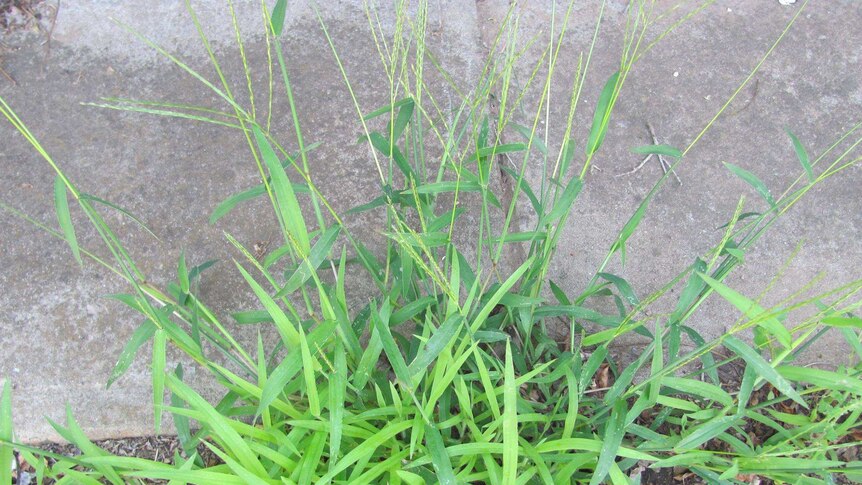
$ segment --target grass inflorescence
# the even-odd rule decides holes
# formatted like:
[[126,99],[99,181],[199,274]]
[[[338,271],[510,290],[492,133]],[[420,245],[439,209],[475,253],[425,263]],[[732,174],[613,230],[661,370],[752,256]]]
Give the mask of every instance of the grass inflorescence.
[[[725,281],[758,239],[811,189],[858,161],[853,152],[862,139],[856,125],[815,158],[791,132],[801,175],[777,198],[754,173],[728,163],[729,174],[742,178],[765,200],[766,210],[746,213],[742,199],[716,244],[651,295],[640,299],[628,281],[607,271],[611,262],[626,259],[626,247],[658,190],[759,69],[774,45],[687,148],[652,145],[635,149],[675,160],[622,227],[587,287],[573,295],[548,280],[549,267],[573,206],[577,203],[628,75],[642,54],[711,1],[659,11],[652,1],[630,2],[620,64],[597,95],[587,138],[552,140],[539,134],[573,2],[560,9],[549,37],[529,40],[545,49],[522,86],[515,83],[515,66],[524,61],[515,8],[510,9],[471,90],[461,90],[427,46],[428,5],[396,3],[393,35],[383,29],[379,11],[369,6],[366,13],[389,87],[389,102],[375,110],[362,107],[323,19],[319,21],[349,93],[381,194],[341,215],[315,185],[309,162],[316,144],[306,142],[281,42],[286,6],[279,0],[270,11],[261,3],[267,49],[267,90],[255,92],[241,35],[233,16],[247,85],[232,88],[191,6],[189,11],[218,78],[213,82],[126,25],[127,29],[199,81],[223,103],[221,109],[145,100],[106,99],[97,106],[218,124],[238,131],[260,176],[260,185],[236,193],[212,210],[211,224],[250,198],[268,198],[282,238],[264,257],[226,233],[226,240],[246,258],[233,262],[261,307],[232,315],[239,324],[273,325],[280,339],[274,345],[259,338],[250,349],[231,334],[231,325],[200,300],[195,288],[212,262],[195,265],[180,255],[175,280],[160,288],[147,279],[96,207],[115,209],[140,222],[120,206],[80,191],[2,98],[0,111],[56,171],[54,198],[60,230],[39,226],[67,242],[79,264],[90,258],[128,281],[131,292],[113,297],[146,317],[125,347],[108,382],[122,378],[141,346],[150,341],[155,432],[169,412],[183,449],[169,463],[112,454],[90,442],[69,412],[66,425],[52,423],[59,434],[82,450],[74,459],[13,442],[9,380],[0,400],[0,483],[9,483],[13,446],[41,479],[88,483],[167,480],[173,483],[636,483],[661,474],[716,483],[747,483],[753,477],[791,483],[821,483],[860,475],[860,466],[847,458],[858,443],[862,388],[858,366],[826,371],[794,364],[800,354],[827,331],[841,332],[859,361],[861,319],[855,315],[862,280],[771,308],[732,289]],[[717,340],[706,340],[688,322],[704,301],[718,297],[730,302],[742,316]],[[225,394],[213,405],[183,380],[183,367],[167,368],[167,347],[180,350],[221,385]],[[370,248],[351,232],[344,221],[364,211],[385,211],[385,248]],[[564,134],[571,134],[602,22],[603,8],[571,86]],[[110,251],[112,260],[101,259],[78,244],[70,210],[83,211]],[[272,99],[278,91],[287,99],[295,146],[282,145],[271,133]],[[375,295],[358,307],[351,307],[344,275],[359,268]],[[629,363],[614,358],[613,345],[633,332],[649,339]],[[458,102],[445,108],[427,84],[427,71],[441,76]],[[538,186],[528,184],[527,166],[539,159],[544,176]],[[534,211],[534,227],[518,231],[516,210]],[[674,298],[671,312],[648,311],[659,298]],[[650,30],[673,13],[680,19],[656,34]],[[513,265],[503,258],[515,244],[524,251]],[[596,310],[595,300],[614,301],[614,311]],[[800,322],[787,315],[800,307],[809,310]],[[535,104],[526,105],[530,87],[541,91]],[[503,175],[512,183],[508,194],[498,188]],[[834,149],[848,139],[852,148],[840,153]],[[3,209],[38,224],[5,203]],[[473,240],[468,248],[457,242],[465,234]],[[549,328],[566,326],[562,340]],[[738,368],[736,379],[719,372]],[[218,458],[203,461],[200,449]],[[474,228],[462,222],[470,211]]]

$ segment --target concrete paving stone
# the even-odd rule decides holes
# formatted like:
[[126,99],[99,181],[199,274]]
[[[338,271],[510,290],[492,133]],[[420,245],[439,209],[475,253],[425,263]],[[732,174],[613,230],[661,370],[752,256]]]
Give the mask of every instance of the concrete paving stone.
[[[204,274],[199,296],[228,322],[230,312],[258,307],[230,259],[243,257],[223,238],[226,230],[248,247],[261,243],[277,247],[277,228],[265,203],[247,203],[211,227],[207,222],[211,210],[227,196],[260,182],[243,137],[237,131],[212,125],[80,105],[107,97],[150,99],[223,107],[201,84],[110,21],[111,17],[130,25],[213,80],[214,76],[182,2],[97,2],[63,3],[53,33],[49,58],[39,36],[6,39],[11,48],[3,57],[3,67],[18,83],[0,82],[0,96],[4,97],[83,191],[118,203],[146,222],[162,240],[156,241],[125,219],[105,213],[150,281],[164,284],[172,280],[181,248],[192,266],[212,258],[222,261]],[[153,432],[147,347],[126,375],[106,391],[104,385],[122,348],[141,319],[104,295],[129,290],[122,281],[90,262],[79,270],[65,244],[3,211],[0,286],[0,374],[12,379],[17,438],[28,442],[58,438],[44,417],[63,423],[67,401],[82,428],[94,438],[149,434]],[[366,147],[355,143],[361,132],[353,104],[310,4],[290,1],[283,42],[306,142],[324,142],[311,156],[311,176],[336,209],[342,212],[378,196],[380,183]],[[388,85],[360,1],[327,3],[320,8],[364,112],[389,103]],[[55,227],[51,169],[4,120],[0,127],[0,192],[2,199],[49,226]],[[466,0],[437,3],[428,13],[435,34],[428,39],[431,48],[459,82],[468,82],[478,70],[476,5]],[[245,81],[226,7],[222,3],[202,2],[193,4],[233,87],[244,87]],[[266,62],[258,2],[235,2],[260,104]],[[350,230],[381,255],[383,215],[379,210],[345,219]],[[295,145],[292,121],[282,94],[273,106],[273,132],[290,147]],[[168,367],[183,361],[189,381],[207,397],[218,398],[218,388],[176,353],[169,354]],[[80,213],[73,215],[81,246],[106,253]],[[457,105],[446,83],[429,71],[428,88],[442,102]],[[240,342],[254,347],[256,327],[235,328]],[[367,283],[357,280],[349,292],[357,304],[367,297]],[[394,26],[392,12],[381,12],[381,28],[391,36]],[[277,335],[270,331],[266,342],[275,342]],[[314,220],[309,206],[305,218]]]
[[[729,173],[721,162],[730,162],[757,174],[777,197],[802,172],[785,129],[790,128],[803,142],[813,159],[847,130],[862,120],[862,70],[858,47],[862,41],[862,10],[857,2],[812,2],[750,83],[685,158],[678,171],[682,185],[671,179],[654,199],[636,234],[628,241],[625,268],[617,257],[607,270],[628,279],[641,299],[653,293],[720,241],[723,232],[715,229],[730,220],[740,196],[746,195],[746,210],[765,210],[766,206],[753,189]],[[644,123],[650,122],[661,141],[683,149],[694,139],[764,55],[803,3],[786,6],[776,2],[727,1],[713,3],[647,52],[631,71],[610,121],[604,144],[594,160],[597,170],[592,171],[560,241],[549,277],[572,295],[584,290],[622,227],[662,173],[655,159],[633,175],[617,177],[635,167],[643,158],[628,151],[633,147],[652,143]],[[823,275],[804,296],[859,279],[858,263],[862,257],[862,198],[859,194],[862,170],[856,165],[813,190],[746,254],[746,261],[727,282],[748,297],[757,298],[787,261],[781,279],[764,295],[763,304],[774,305],[801,289],[818,275]],[[577,141],[576,169],[580,171],[596,101],[607,78],[618,69],[628,2],[609,1],[580,101],[572,135]],[[601,2],[577,2],[568,24],[570,33],[564,41],[551,91],[549,123],[540,122],[540,133],[548,132],[556,155],[564,134],[570,89],[577,70],[579,53],[586,57]],[[523,87],[547,42],[554,11],[541,1],[519,4],[521,46],[537,37],[514,77]],[[740,313],[717,296],[701,307],[690,323],[706,338],[717,338],[733,325]],[[829,366],[848,364],[851,357],[839,333],[829,333],[803,357],[809,363]],[[498,30],[509,6],[508,2],[480,2],[485,32]],[[543,177],[541,162],[536,156],[528,164],[527,178],[535,188]],[[647,33],[646,43],[692,7],[690,3]],[[547,69],[528,93],[526,106],[536,106]],[[522,199],[523,228],[528,231],[536,221],[528,202]],[[652,310],[671,310],[680,286]],[[565,4],[556,10],[557,30],[565,14]],[[657,10],[668,9],[676,2],[657,2]],[[519,113],[521,122],[532,121],[534,113]],[[790,261],[798,244],[802,247]]]

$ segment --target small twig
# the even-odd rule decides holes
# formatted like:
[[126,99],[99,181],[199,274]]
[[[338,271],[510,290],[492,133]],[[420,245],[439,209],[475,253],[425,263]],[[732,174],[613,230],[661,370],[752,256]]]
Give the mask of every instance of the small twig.
[[55,8],[50,27],[47,33],[47,37],[45,43],[46,47],[45,54],[45,64],[48,60],[50,55],[51,46],[51,42],[57,18],[59,14],[60,6],[60,0],[58,0]]
[[[673,168],[671,163],[666,160],[663,155],[650,153],[645,157],[642,160],[635,168],[627,172],[615,175],[615,177],[619,177],[633,174],[641,170],[646,163],[655,155],[658,160],[664,175],[666,175],[669,170],[680,185],[682,185],[681,180]],[[650,135],[653,145],[660,145],[659,141],[650,123],[646,121],[646,126]]]
[[728,116],[734,116],[746,109],[752,104],[756,97],[758,93],[759,87],[759,78],[756,78],[752,89],[752,93],[748,100],[747,100],[743,106],[729,114]]
[[10,81],[14,87],[17,87],[18,85],[17,81],[6,71],[1,67],[0,68],[0,73]]

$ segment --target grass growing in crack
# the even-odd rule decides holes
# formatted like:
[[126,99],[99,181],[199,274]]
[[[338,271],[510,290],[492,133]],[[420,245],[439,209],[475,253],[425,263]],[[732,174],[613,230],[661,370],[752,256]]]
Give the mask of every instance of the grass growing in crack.
[[[747,182],[764,200],[766,210],[746,213],[742,197],[719,242],[655,293],[641,299],[627,281],[606,271],[617,256],[624,263],[627,244],[671,170],[661,178],[622,228],[586,289],[571,295],[548,280],[548,269],[565,225],[605,136],[612,111],[635,61],[674,28],[710,2],[659,13],[651,2],[631,2],[619,70],[606,76],[586,139],[551,140],[537,131],[548,115],[551,87],[573,3],[556,13],[551,35],[526,42],[545,46],[526,83],[516,86],[513,74],[523,55],[514,7],[508,12],[474,88],[463,92],[426,46],[428,5],[422,2],[411,13],[402,2],[396,10],[394,36],[383,31],[379,10],[365,10],[389,87],[389,103],[375,110],[363,109],[324,22],[319,21],[350,94],[382,194],[344,214],[337,213],[315,185],[309,162],[315,145],[306,143],[281,42],[286,2],[278,1],[270,12],[262,3],[269,76],[266,96],[255,94],[238,25],[233,17],[246,78],[245,94],[231,87],[192,8],[188,9],[219,80],[212,82],[128,27],[223,101],[222,109],[153,101],[108,99],[99,106],[213,123],[239,130],[259,173],[260,185],[239,192],[213,209],[212,223],[246,200],[266,196],[283,239],[262,261],[227,232],[226,238],[246,259],[234,262],[262,307],[232,315],[237,322],[275,326],[281,341],[270,347],[259,338],[251,350],[232,336],[229,325],[197,298],[196,285],[212,262],[193,265],[180,255],[176,281],[161,289],[147,280],[96,207],[126,210],[78,190],[2,98],[0,111],[57,172],[54,195],[60,230],[39,226],[68,243],[76,260],[92,259],[129,281],[132,292],[114,297],[146,317],[123,350],[109,383],[121,378],[141,345],[152,339],[152,385],[156,432],[164,412],[171,413],[185,453],[168,464],[111,454],[90,443],[69,412],[66,425],[51,423],[60,434],[83,451],[77,458],[57,456],[50,466],[41,450],[13,443],[9,381],[0,398],[0,481],[7,484],[14,446],[40,477],[85,483],[170,480],[176,483],[630,483],[657,471],[677,469],[711,483],[739,483],[756,476],[782,482],[817,483],[860,474],[859,464],[846,461],[845,452],[858,444],[860,420],[860,318],[855,316],[862,279],[809,298],[794,298],[769,309],[723,283],[756,241],[812,188],[860,160],[854,153],[861,140],[858,124],[812,160],[797,137],[790,134],[801,168],[799,179],[776,198],[752,172],[729,164],[729,172]],[[841,332],[856,355],[857,366],[828,371],[794,365],[795,358],[826,331]],[[716,341],[707,341],[687,322],[713,293],[733,304],[742,316]],[[183,368],[166,369],[167,345],[177,347],[223,386],[225,396],[214,405],[183,381]],[[381,259],[351,232],[342,219],[370,210],[386,211],[385,242]],[[114,257],[111,263],[78,246],[70,211],[76,205],[89,219]],[[270,133],[272,97],[278,88],[288,100],[296,146],[284,147]],[[604,10],[570,89],[565,133],[571,133]],[[377,293],[363,308],[349,307],[345,275],[349,266],[360,268]],[[772,48],[686,149],[663,146],[639,147],[640,152],[674,154],[678,165],[761,66]],[[632,331],[650,339],[632,363],[615,362],[610,347]],[[427,81],[426,71],[441,75],[457,95],[457,106],[444,108]],[[647,312],[655,301],[682,287],[671,313]],[[536,211],[534,228],[512,232],[517,209]],[[511,243],[528,247],[522,259],[508,268],[502,256]],[[545,177],[533,188],[524,176],[529,162],[539,160]],[[718,369],[735,362],[744,369],[739,382],[722,381]],[[554,341],[547,327],[557,319],[569,324],[566,342]],[[510,195],[496,189],[503,171],[515,183]],[[596,299],[615,301],[617,312],[595,311]],[[536,105],[524,102],[533,83],[542,83]],[[205,463],[197,451],[203,446],[218,457],[218,463]],[[475,244],[459,248],[458,234],[466,230]],[[477,212],[475,229],[461,223],[470,210]],[[651,29],[664,22],[672,26],[651,38]],[[809,316],[796,321],[790,311],[806,308]],[[521,111],[529,114],[523,126],[513,121]],[[835,149],[848,139],[852,147],[838,154]],[[38,224],[5,203],[4,209]],[[313,219],[304,218],[302,205],[312,209]]]

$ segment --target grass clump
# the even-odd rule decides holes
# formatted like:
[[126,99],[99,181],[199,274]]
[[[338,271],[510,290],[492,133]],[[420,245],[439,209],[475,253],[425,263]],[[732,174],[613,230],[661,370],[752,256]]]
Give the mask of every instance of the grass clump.
[[[516,46],[517,19],[510,9],[476,84],[468,93],[451,84],[459,103],[445,111],[426,85],[426,69],[451,79],[426,46],[428,4],[395,9],[395,37],[386,37],[374,8],[367,11],[389,85],[390,103],[369,112],[361,107],[323,21],[321,25],[349,90],[381,188],[381,195],[340,215],[314,184],[305,140],[280,39],[286,2],[279,0],[271,11],[263,7],[269,64],[269,97],[254,97],[247,68],[248,104],[235,96],[199,23],[189,8],[219,80],[212,82],[149,40],[142,38],[212,91],[228,110],[135,100],[107,100],[102,106],[216,123],[238,129],[260,174],[260,185],[235,194],[213,210],[211,223],[247,199],[268,198],[283,241],[262,260],[227,233],[226,239],[246,257],[234,264],[260,303],[260,309],[232,315],[239,322],[274,326],[280,340],[273,346],[261,339],[249,350],[196,294],[195,285],[212,262],[194,266],[180,255],[176,280],[161,288],[148,281],[99,211],[100,205],[131,214],[109,202],[78,190],[3,99],[0,111],[56,171],[55,202],[60,230],[46,229],[67,241],[76,260],[93,259],[128,281],[132,291],[115,297],[145,317],[126,346],[108,383],[122,377],[141,345],[152,340],[151,369],[156,432],[165,413],[171,413],[183,449],[170,464],[111,454],[90,442],[72,417],[54,429],[83,452],[77,457],[50,456],[39,449],[13,443],[9,382],[0,401],[0,482],[8,482],[13,445],[42,479],[89,483],[165,480],[175,483],[636,483],[661,473],[681,474],[713,483],[741,483],[754,476],[779,482],[822,483],[859,475],[859,466],[845,458],[854,445],[861,415],[859,365],[827,372],[793,364],[802,352],[827,331],[840,331],[860,360],[859,281],[768,309],[724,283],[749,248],[812,188],[858,161],[853,152],[861,141],[857,125],[814,159],[791,133],[801,177],[776,199],[753,172],[727,165],[765,200],[766,211],[745,213],[742,199],[718,243],[655,293],[641,300],[627,281],[607,271],[613,260],[625,261],[626,246],[671,170],[657,182],[618,234],[585,290],[571,295],[548,279],[548,270],[572,207],[576,204],[628,74],[642,54],[673,29],[652,34],[650,29],[677,9],[661,12],[650,1],[631,2],[620,64],[599,93],[587,138],[547,141],[538,135],[566,28],[552,31],[543,53],[524,86],[515,86],[513,73],[522,53]],[[707,341],[688,323],[700,305],[716,293],[744,315],[719,340]],[[183,380],[183,367],[165,368],[168,345],[181,351],[225,389],[220,402],[208,402]],[[345,219],[368,210],[386,211],[385,247],[375,253],[349,231]],[[269,131],[274,83],[285,93],[297,145],[284,147]],[[110,251],[111,263],[78,246],[70,209],[83,210]],[[571,89],[565,134],[572,130],[601,21],[601,12]],[[358,268],[376,292],[367,304],[351,308],[344,276]],[[650,339],[631,363],[614,359],[612,347],[633,331]],[[687,148],[651,145],[636,150],[673,157],[677,166],[723,111],[723,107]],[[517,207],[535,211],[535,227],[515,233]],[[541,160],[544,177],[539,187],[530,185],[525,174],[530,160]],[[671,312],[645,311],[679,286]],[[504,258],[510,244],[527,248],[523,258],[507,269]],[[736,363],[742,371],[738,383],[720,379],[718,369]],[[534,106],[525,105],[525,93],[536,82],[542,94]],[[503,171],[513,182],[511,195],[495,189]],[[615,302],[615,311],[601,311],[592,303],[601,298]],[[258,116],[254,100],[268,99],[267,119]],[[567,326],[565,341],[554,340],[550,326]],[[215,464],[200,459],[204,448],[219,458]],[[517,112],[532,113],[524,125],[514,123]],[[464,233],[474,241],[468,248],[456,242]],[[564,27],[574,5],[559,11]],[[847,139],[853,146],[840,154],[834,149]],[[710,2],[704,2],[680,17],[684,20]],[[477,225],[463,227],[469,210]],[[502,143],[504,133],[522,141]],[[248,67],[240,35],[238,51]],[[763,59],[736,92],[752,78]]]

